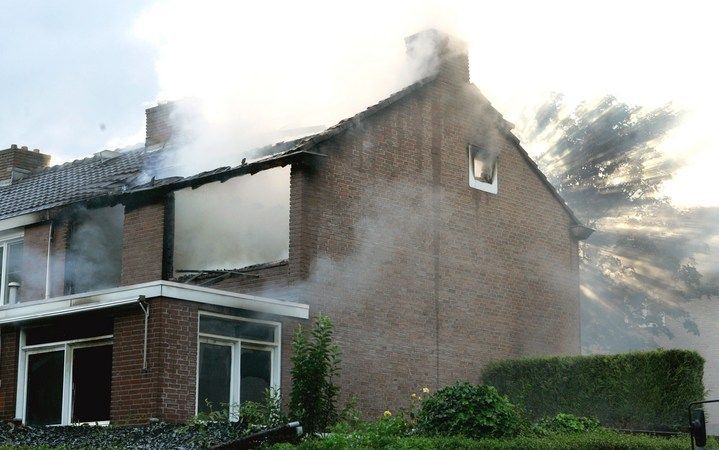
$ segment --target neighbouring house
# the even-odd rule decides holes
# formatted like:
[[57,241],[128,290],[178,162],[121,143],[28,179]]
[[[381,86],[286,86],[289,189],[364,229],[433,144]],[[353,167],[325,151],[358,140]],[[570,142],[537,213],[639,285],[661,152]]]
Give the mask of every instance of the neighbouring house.
[[290,339],[296,326],[321,313],[331,316],[344,355],[339,380],[343,396],[357,395],[360,409],[370,415],[407,402],[410,393],[423,386],[437,387],[459,380],[477,381],[482,368],[492,360],[529,355],[580,353],[578,242],[592,231],[582,226],[512,134],[511,127],[469,80],[467,51],[452,38],[432,30],[408,38],[408,44],[430,37],[439,63],[436,72],[360,113],[316,134],[264,148],[240,164],[184,177],[166,176],[166,156],[183,145],[174,139],[172,102],[147,109],[147,142],[134,148],[100,152],[89,158],[49,167],[49,155],[15,146],[0,152],[0,419],[19,419],[28,424],[142,423],[150,418],[182,422],[207,408],[206,400],[218,404],[260,399],[266,387],[290,391]]

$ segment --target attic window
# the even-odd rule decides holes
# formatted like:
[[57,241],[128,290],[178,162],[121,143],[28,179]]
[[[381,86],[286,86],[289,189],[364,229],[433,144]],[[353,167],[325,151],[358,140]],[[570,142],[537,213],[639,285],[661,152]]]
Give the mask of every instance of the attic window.
[[496,194],[498,190],[497,187],[497,160],[498,152],[496,151],[470,144],[468,148],[469,176],[469,185],[476,189]]

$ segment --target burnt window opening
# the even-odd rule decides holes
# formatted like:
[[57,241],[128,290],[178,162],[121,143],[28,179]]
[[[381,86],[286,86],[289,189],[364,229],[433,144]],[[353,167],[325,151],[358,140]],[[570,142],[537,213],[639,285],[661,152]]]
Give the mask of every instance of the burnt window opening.
[[228,270],[244,268],[252,265],[287,260],[289,248],[290,166],[268,169],[255,174],[236,177],[223,182],[214,182],[197,187],[179,190],[174,193],[173,247],[172,264],[176,276],[184,271],[211,272],[215,270]]
[[470,144],[468,147],[469,161],[469,183],[471,187],[491,193],[497,193],[497,167],[498,151]]
[[120,284],[124,206],[117,206],[90,210],[82,209],[76,211],[70,223],[69,238],[66,261],[65,294],[74,294],[115,287]]

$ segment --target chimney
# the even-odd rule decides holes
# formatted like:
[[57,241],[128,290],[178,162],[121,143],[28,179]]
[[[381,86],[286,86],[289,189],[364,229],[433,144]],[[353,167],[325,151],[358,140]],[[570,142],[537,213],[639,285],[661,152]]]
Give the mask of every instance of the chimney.
[[146,116],[146,140],[145,145],[150,146],[159,144],[163,144],[169,141],[179,139],[191,139],[194,131],[202,119],[200,101],[194,98],[184,98],[175,101],[160,103],[156,106],[145,110]]
[[50,162],[50,155],[42,154],[38,149],[30,150],[24,146],[19,148],[14,143],[8,149],[0,150],[0,184],[4,184],[16,181],[28,174],[48,166]]
[[146,140],[145,145],[148,146],[165,143],[170,140],[174,133],[174,128],[172,120],[175,109],[175,102],[161,103],[154,107],[145,110],[146,118]]
[[438,78],[450,83],[460,84],[469,82],[469,62],[467,44],[462,40],[436,29],[428,29],[405,38],[406,52],[417,68],[425,76],[437,74]]

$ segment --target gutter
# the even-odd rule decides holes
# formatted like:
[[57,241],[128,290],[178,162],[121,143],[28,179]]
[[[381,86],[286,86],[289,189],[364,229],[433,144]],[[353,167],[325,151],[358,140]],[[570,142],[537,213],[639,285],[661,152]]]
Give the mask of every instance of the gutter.
[[148,299],[161,297],[189,301],[207,305],[221,306],[280,316],[305,319],[309,318],[309,306],[305,304],[243,294],[167,281],[158,280],[151,282],[109,289],[42,300],[29,301],[0,307],[0,324],[16,324],[35,320],[136,304]]

